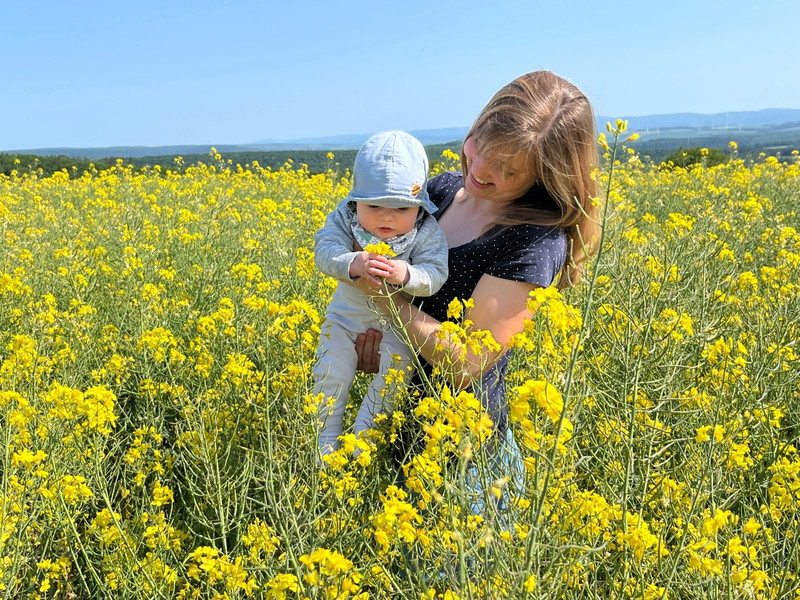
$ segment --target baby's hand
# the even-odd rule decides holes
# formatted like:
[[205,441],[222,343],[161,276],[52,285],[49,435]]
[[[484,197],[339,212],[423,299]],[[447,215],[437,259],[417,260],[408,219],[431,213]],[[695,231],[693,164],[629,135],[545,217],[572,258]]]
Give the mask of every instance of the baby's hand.
[[388,276],[386,276],[386,281],[394,285],[401,286],[405,285],[408,281],[410,276],[409,272],[408,263],[401,259],[396,260],[389,260],[389,269],[393,272]]
[[[379,277],[388,278],[394,274],[395,269],[391,267],[389,259],[383,256],[362,251],[358,253],[350,265],[349,270],[349,274],[351,278],[358,277],[363,277],[375,284],[380,285]],[[402,261],[390,261],[392,262],[400,262]]]

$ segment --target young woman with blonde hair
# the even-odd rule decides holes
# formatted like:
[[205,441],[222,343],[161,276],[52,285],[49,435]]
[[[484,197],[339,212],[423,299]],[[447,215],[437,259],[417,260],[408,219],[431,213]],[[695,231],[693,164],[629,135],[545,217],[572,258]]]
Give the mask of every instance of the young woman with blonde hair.
[[[537,287],[557,286],[564,289],[576,283],[588,258],[594,253],[599,239],[597,186],[592,176],[597,154],[594,115],[588,99],[577,87],[549,71],[537,71],[521,76],[499,90],[478,116],[462,144],[462,173],[446,172],[428,181],[428,193],[439,208],[435,214],[449,246],[449,278],[437,294],[414,303],[381,295],[380,289],[364,279],[355,282],[386,313],[395,315],[396,325],[403,327],[414,348],[427,364],[449,374],[453,388],[471,388],[482,400],[498,435],[504,435],[507,425],[505,382],[511,338],[524,329],[524,320],[531,316],[527,306],[528,294]],[[473,323],[472,330],[489,330],[500,350],[463,353],[460,345],[437,337],[452,299],[474,301],[465,316]],[[359,367],[372,373],[379,362],[377,351],[380,332],[370,331],[358,336]]]

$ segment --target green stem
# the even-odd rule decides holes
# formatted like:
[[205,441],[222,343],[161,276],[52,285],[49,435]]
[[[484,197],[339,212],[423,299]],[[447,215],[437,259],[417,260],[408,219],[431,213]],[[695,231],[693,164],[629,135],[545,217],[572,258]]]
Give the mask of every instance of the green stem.
[[[547,462],[543,486],[535,504],[535,513],[530,524],[531,528],[526,547],[526,561],[524,566],[523,573],[528,572],[531,568],[533,549],[538,540],[538,525],[540,521],[550,483],[555,467],[558,450],[558,443],[563,433],[565,419],[569,404],[570,393],[574,379],[573,375],[579,351],[588,333],[589,328],[588,324],[592,306],[598,271],[596,267],[592,271],[592,275],[582,317],[581,329],[576,337],[571,350],[570,362],[566,374],[563,408],[559,418],[551,452]],[[608,217],[608,199],[612,186],[614,171],[614,165],[619,142],[619,131],[614,136],[614,143],[610,163],[610,168],[605,193],[605,201],[597,256],[594,265],[598,265],[602,255],[606,231],[606,224]]]

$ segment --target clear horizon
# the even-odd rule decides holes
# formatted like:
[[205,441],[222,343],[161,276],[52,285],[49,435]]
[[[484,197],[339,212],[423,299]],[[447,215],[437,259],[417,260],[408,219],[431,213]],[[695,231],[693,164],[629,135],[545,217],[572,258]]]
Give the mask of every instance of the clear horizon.
[[[220,146],[277,145],[292,143],[303,143],[307,144],[324,143],[329,140],[334,140],[329,143],[345,143],[334,141],[339,138],[352,138],[361,137],[368,138],[374,131],[369,132],[352,132],[295,138],[251,140],[228,143],[194,144],[177,143],[157,145],[116,145],[92,147],[66,146],[58,146],[31,148],[0,149],[4,153],[17,151],[65,149],[86,150],[97,150],[107,148],[149,148],[193,146],[199,146],[203,147]],[[601,123],[607,120],[611,122],[618,118],[631,120],[683,114],[694,116],[709,117],[720,117],[724,114],[743,112],[757,112],[773,110],[800,111],[800,109],[770,107],[753,111],[725,111],[718,113],[668,113],[657,115],[623,115],[617,116],[597,115],[598,128],[602,130]],[[467,129],[467,124],[459,127],[441,128],[428,128],[421,130],[408,130],[412,133],[419,132],[434,132],[438,130],[455,129]],[[643,129],[637,129],[634,120],[628,125],[632,132],[636,130],[643,134]],[[736,123],[731,123],[725,128],[734,131],[738,128]],[[721,128],[720,124],[708,124],[708,128],[717,129]],[[686,123],[683,127],[693,127]],[[774,126],[783,124],[775,122]],[[434,144],[441,142],[424,142]]]
[[179,0],[165,5],[146,0],[133,6],[88,1],[78,6],[46,1],[33,16],[25,4],[4,6],[5,29],[0,48],[7,58],[0,70],[5,86],[0,103],[5,118],[0,133],[0,150],[82,147],[244,144],[269,139],[298,139],[360,134],[385,129],[425,130],[467,126],[496,89],[520,74],[543,67],[573,80],[590,98],[598,115],[642,116],[688,112],[702,114],[799,107],[800,79],[786,74],[786,60],[800,54],[800,41],[794,29],[800,18],[800,3],[780,0],[766,8],[744,1],[700,3],[681,0],[660,7],[624,0],[610,9],[588,1],[573,2],[566,12],[563,3],[547,2],[440,2],[432,5],[414,0],[401,6],[354,2],[336,4],[308,1],[299,6],[241,0],[225,4]]

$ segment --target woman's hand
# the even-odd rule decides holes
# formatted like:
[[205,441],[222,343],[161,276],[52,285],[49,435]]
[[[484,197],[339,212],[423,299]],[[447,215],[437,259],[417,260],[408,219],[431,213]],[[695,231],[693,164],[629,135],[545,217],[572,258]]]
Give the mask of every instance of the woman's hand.
[[[381,286],[370,283],[365,277],[352,283],[373,301],[375,305],[386,314],[395,314],[395,325],[403,327],[413,347],[427,362],[450,372],[455,387],[461,390],[480,378],[508,348],[512,337],[524,330],[524,321],[532,315],[526,306],[529,294],[537,285],[499,278],[484,274],[473,291],[473,307],[467,310],[464,318],[473,321],[470,331],[488,330],[500,348],[491,352],[487,347],[476,353],[458,343],[451,343],[437,335],[442,324],[412,305],[400,296],[390,298]],[[363,358],[359,354],[359,366]]]
[[357,357],[357,370],[373,374],[378,372],[380,363],[380,345],[382,338],[382,331],[374,329],[369,329],[364,333],[358,334],[356,338],[355,346]]

